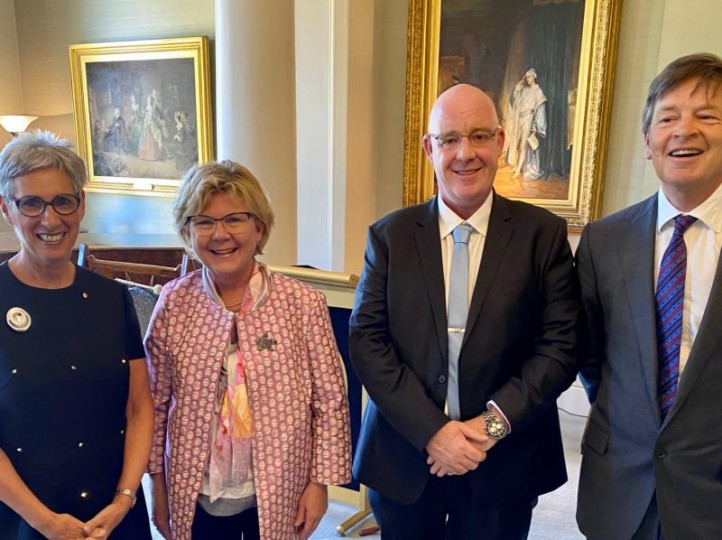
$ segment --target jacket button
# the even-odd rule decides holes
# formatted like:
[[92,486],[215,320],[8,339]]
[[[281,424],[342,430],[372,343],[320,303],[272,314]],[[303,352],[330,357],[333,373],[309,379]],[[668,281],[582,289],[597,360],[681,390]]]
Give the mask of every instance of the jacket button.
[[441,374],[439,376],[437,380],[439,384],[445,384],[447,379],[445,375]]
[[655,452],[655,457],[658,459],[665,459],[667,456],[667,452],[662,449],[657,449]]

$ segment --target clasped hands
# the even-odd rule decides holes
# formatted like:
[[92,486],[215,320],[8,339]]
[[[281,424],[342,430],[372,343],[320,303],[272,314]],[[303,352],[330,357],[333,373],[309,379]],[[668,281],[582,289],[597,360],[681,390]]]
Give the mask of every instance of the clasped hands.
[[103,509],[86,524],[69,514],[54,514],[40,531],[43,535],[52,540],[101,539],[107,539],[110,534],[125,516],[130,508],[130,504],[116,499]]
[[426,445],[426,450],[428,454],[427,463],[430,467],[430,473],[440,477],[448,475],[461,475],[477,468],[480,463],[486,459],[487,452],[495,445],[497,441],[487,436],[485,430],[485,421],[482,415],[463,422],[451,420],[435,433]]

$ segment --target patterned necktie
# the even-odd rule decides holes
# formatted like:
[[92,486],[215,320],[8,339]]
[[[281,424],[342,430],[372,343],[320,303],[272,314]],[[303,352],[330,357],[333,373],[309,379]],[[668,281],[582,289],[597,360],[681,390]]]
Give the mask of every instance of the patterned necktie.
[[455,420],[460,419],[459,382],[458,375],[458,363],[461,346],[463,340],[468,314],[468,287],[469,263],[468,242],[473,229],[468,223],[461,223],[452,232],[455,243],[451,263],[449,285],[448,314],[448,385],[447,396],[449,417]]
[[679,214],[674,219],[674,232],[662,259],[659,272],[656,295],[656,314],[658,353],[658,388],[662,420],[666,417],[673,405],[677,389],[679,370],[679,361],[682,327],[684,294],[687,259],[687,251],[683,232],[697,219],[691,216]]

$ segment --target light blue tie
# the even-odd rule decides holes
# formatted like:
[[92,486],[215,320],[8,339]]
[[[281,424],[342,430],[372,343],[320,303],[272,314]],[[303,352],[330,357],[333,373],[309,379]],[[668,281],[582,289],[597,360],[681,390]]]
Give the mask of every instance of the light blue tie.
[[468,311],[468,291],[469,259],[468,246],[470,235],[474,229],[468,223],[461,223],[452,232],[455,243],[451,263],[449,285],[448,312],[448,383],[447,398],[449,417],[455,420],[460,419],[458,364],[460,351],[467,321]]

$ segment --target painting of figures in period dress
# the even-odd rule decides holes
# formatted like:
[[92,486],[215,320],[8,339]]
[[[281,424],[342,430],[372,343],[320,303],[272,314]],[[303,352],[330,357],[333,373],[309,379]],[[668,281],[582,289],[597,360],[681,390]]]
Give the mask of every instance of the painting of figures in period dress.
[[113,43],[72,45],[70,49],[74,99],[76,134],[79,150],[89,169],[89,190],[151,195],[172,196],[185,172],[194,164],[212,159],[212,142],[208,38],[196,37]]
[[198,161],[197,126],[194,79],[193,58],[131,62],[100,62],[87,65],[89,107],[92,130],[93,169],[98,176],[160,179],[158,178],[180,178],[189,167]]

